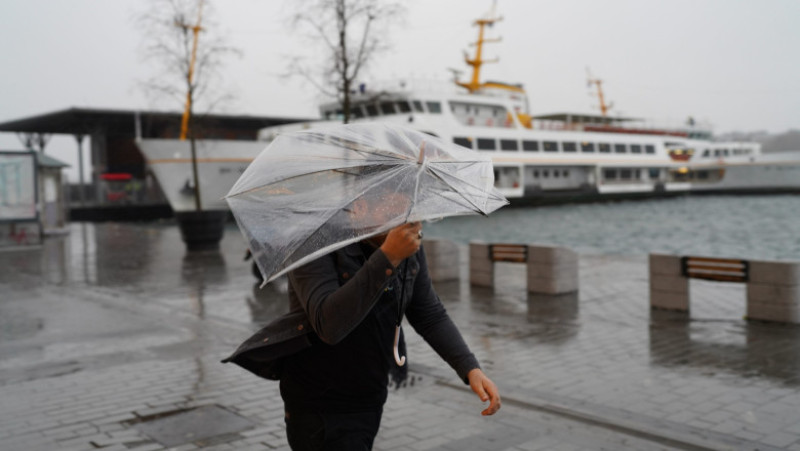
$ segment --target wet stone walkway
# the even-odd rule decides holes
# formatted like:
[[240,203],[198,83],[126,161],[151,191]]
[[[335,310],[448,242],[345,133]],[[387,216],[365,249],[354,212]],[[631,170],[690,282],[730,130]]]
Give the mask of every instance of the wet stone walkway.
[[[580,256],[580,290],[577,295],[543,297],[526,294],[522,266],[505,263],[498,272],[495,290],[470,287],[466,282],[466,249],[462,250],[462,282],[437,283],[437,291],[474,352],[501,390],[505,405],[495,417],[480,417],[481,403],[421,339],[407,326],[410,378],[405,387],[391,390],[375,450],[537,450],[800,449],[800,327],[744,321],[744,286],[692,280],[692,316],[649,311],[646,256]],[[278,282],[258,291],[244,257],[244,242],[235,226],[229,225],[219,253],[187,255],[173,223],[97,224],[75,223],[66,237],[48,239],[41,249],[0,251],[0,450],[226,450],[287,449],[278,384],[264,381],[234,366],[219,363],[247,334],[286,310],[285,283]]]

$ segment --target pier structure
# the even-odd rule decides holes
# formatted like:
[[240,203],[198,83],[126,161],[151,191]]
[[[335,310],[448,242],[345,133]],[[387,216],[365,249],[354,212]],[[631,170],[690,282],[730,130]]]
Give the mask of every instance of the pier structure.
[[[691,314],[651,308],[648,255],[576,255],[580,290],[565,296],[529,293],[526,265],[498,261],[491,288],[469,284],[470,259],[467,244],[457,244],[458,253],[436,262],[436,248],[425,243],[431,261],[457,267],[459,278],[434,283],[438,295],[487,374],[498,384],[504,402],[501,411],[491,418],[480,417],[483,404],[411,327],[405,327],[409,377],[403,386],[391,388],[374,450],[383,451],[436,450],[540,450],[611,449],[620,450],[723,449],[800,450],[800,325],[742,320],[749,294],[747,284],[693,281]],[[243,256],[247,247],[235,225],[229,223],[218,251],[186,253],[177,226],[163,223],[69,223],[70,234],[45,240],[40,249],[0,253],[0,430],[1,448],[133,451],[180,450],[288,450],[279,387],[235,366],[218,363],[252,332],[288,310],[286,278],[260,288]],[[751,276],[760,270],[751,264]],[[763,267],[776,277],[776,269]]]

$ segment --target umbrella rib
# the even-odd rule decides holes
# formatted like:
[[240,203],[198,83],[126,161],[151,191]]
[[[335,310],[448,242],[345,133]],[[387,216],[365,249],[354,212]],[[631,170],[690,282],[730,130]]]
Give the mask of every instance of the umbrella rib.
[[[344,208],[344,205],[348,205],[364,195],[382,182],[375,182],[366,187],[350,198],[349,198],[344,201],[337,208],[323,209],[331,214],[326,215],[325,220],[321,223],[324,224],[329,219]],[[312,238],[313,234],[310,234],[301,242],[294,246],[294,250],[300,248],[308,242]],[[286,263],[291,254],[287,252],[287,256],[281,262],[282,265]],[[353,242],[360,241],[364,237],[357,237],[347,242]],[[289,264],[289,266],[296,264],[296,262]],[[328,245],[325,249],[333,247]]]
[[[486,215],[482,210],[482,208],[476,204],[473,200],[461,193],[461,191],[452,183],[445,178],[434,166],[430,166],[431,172],[436,178],[440,180],[450,188],[454,192],[460,196],[464,199],[471,205],[475,211],[481,214]],[[480,187],[476,186],[476,185],[465,181],[465,184],[478,190],[484,191]]]
[[432,174],[436,176],[440,180],[448,186],[452,191],[456,193],[462,198],[468,202],[472,206],[474,211],[484,214],[481,209],[474,201],[470,199],[459,191],[456,186],[455,186],[439,174],[438,175],[438,171],[432,171]]
[[[318,174],[330,171],[343,172],[347,169],[351,169],[366,166],[373,166],[373,164],[365,165],[360,163],[359,165],[345,166],[338,168],[334,168],[322,169],[314,171],[310,171],[288,177],[278,179],[250,188],[246,190],[231,194],[227,194],[224,198],[234,197],[255,191],[276,183],[290,181],[290,180],[315,174]],[[388,162],[393,160],[384,160]]]

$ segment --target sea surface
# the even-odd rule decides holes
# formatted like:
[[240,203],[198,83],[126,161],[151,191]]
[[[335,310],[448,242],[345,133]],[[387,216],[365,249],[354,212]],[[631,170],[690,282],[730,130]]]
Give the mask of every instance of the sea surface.
[[526,243],[569,247],[581,253],[642,255],[656,252],[683,255],[708,256],[748,259],[800,261],[800,195],[784,195],[712,196],[708,195],[631,201],[537,207],[504,207],[487,217],[477,216],[452,217],[424,224],[426,237],[450,239],[462,243],[477,240],[491,242]]

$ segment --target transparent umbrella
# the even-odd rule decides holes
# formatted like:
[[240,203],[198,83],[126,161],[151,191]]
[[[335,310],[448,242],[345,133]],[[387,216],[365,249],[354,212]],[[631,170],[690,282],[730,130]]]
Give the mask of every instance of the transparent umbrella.
[[248,167],[229,192],[226,199],[266,283],[295,268],[349,244],[386,232],[403,223],[428,220],[457,215],[487,214],[509,203],[495,188],[492,163],[489,157],[429,135],[406,128],[386,124],[368,123],[333,126],[279,135]]

